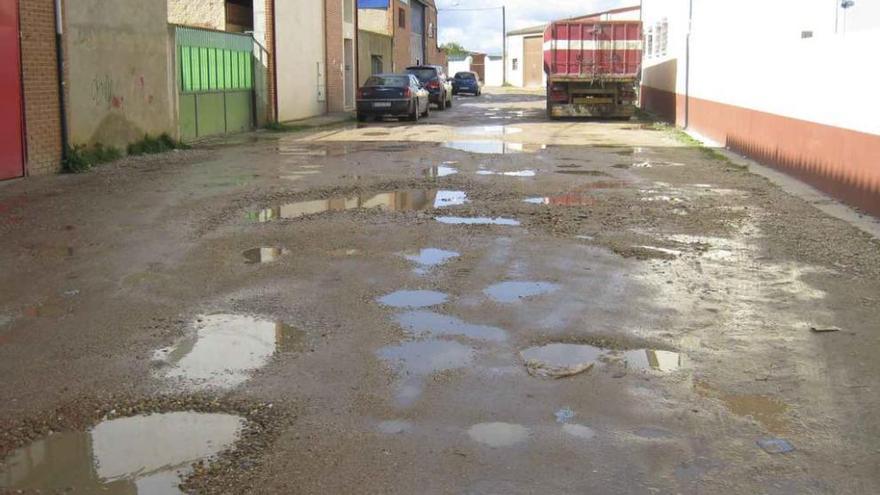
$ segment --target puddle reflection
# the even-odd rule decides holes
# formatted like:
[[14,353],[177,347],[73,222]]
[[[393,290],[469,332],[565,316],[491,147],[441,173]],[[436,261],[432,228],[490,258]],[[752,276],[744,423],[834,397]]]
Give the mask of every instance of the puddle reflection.
[[283,248],[271,247],[263,247],[259,248],[255,248],[244,251],[243,254],[247,264],[271,263],[278,260],[281,256],[289,254],[289,250]]
[[490,447],[494,448],[511,446],[524,441],[528,439],[530,434],[529,429],[521,425],[501,422],[493,422],[491,423],[482,423],[474,425],[468,429],[468,434],[472,440]]
[[682,364],[681,355],[675,352],[649,349],[638,349],[623,351],[611,350],[595,346],[580,344],[554,343],[548,345],[533,347],[524,350],[520,353],[529,373],[535,376],[560,378],[577,374],[588,370],[598,363],[615,364],[621,364],[628,368],[640,370],[651,370],[663,372],[671,372],[679,369]]
[[442,217],[436,217],[435,220],[442,223],[449,224],[472,225],[497,225],[516,226],[520,225],[520,222],[516,220],[499,217],[495,218],[485,217],[462,217],[444,216]]
[[396,316],[397,323],[411,334],[418,335],[426,334],[433,336],[462,336],[478,340],[496,341],[497,342],[507,340],[507,332],[503,329],[487,325],[472,324],[455,317],[427,311],[411,311]]
[[450,141],[442,144],[446,148],[478,154],[506,154],[533,153],[541,150],[546,149],[546,145],[538,144],[531,144],[515,143],[496,140],[488,140],[484,141]]
[[561,286],[548,282],[518,281],[506,281],[500,283],[494,284],[483,291],[489,298],[496,302],[507,303],[519,302],[523,299],[557,291]]
[[165,378],[182,380],[188,388],[202,389],[211,388],[232,388],[248,380],[250,373],[266,365],[275,353],[297,349],[302,339],[302,333],[283,323],[250,316],[233,314],[216,314],[200,317],[195,325],[196,331],[185,337],[173,346],[157,350],[153,359],[168,366],[159,375]]
[[533,204],[557,206],[593,206],[598,204],[598,199],[584,193],[569,193],[559,195],[539,197],[533,197],[522,200],[527,203]]
[[484,125],[480,126],[468,126],[455,128],[455,133],[463,135],[490,136],[495,136],[516,134],[522,132],[521,128],[505,126],[506,125]]
[[420,266],[413,270],[420,274],[425,274],[431,268],[445,263],[450,260],[459,256],[458,252],[432,248],[421,249],[417,254],[408,254],[404,253],[403,256],[408,260]]
[[381,193],[361,196],[345,197],[294,202],[279,206],[262,210],[249,216],[260,222],[266,222],[278,219],[293,219],[326,212],[359,209],[379,208],[390,211],[411,211],[462,205],[468,201],[466,193],[462,191],[440,190],[407,190]]
[[72,432],[56,433],[15,451],[5,460],[0,472],[0,489],[53,492],[99,493],[120,495],[166,493],[179,494],[184,493],[178,486],[181,481],[180,476],[191,471],[191,464],[214,455],[232,446],[239,436],[244,422],[243,418],[231,415],[190,412],[174,412],[105,420],[86,432]]

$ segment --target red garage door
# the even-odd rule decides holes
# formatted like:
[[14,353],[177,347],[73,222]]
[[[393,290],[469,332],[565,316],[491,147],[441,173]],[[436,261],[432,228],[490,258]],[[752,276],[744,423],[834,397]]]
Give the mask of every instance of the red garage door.
[[0,180],[23,176],[24,162],[22,123],[19,34],[17,0],[0,0],[0,61],[4,61],[0,65]]

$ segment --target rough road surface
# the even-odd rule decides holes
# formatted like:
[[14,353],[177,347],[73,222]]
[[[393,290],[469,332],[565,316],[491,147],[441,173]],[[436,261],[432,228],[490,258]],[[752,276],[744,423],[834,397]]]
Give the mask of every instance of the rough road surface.
[[[307,133],[256,133],[229,144],[122,161],[85,174],[30,179],[0,185],[0,457],[0,490],[153,493],[179,489],[207,493],[742,494],[880,494],[880,242],[721,156],[689,145],[673,132],[640,122],[547,122],[541,96],[502,92],[456,99],[455,106],[417,124],[392,122],[351,125]],[[110,461],[145,456],[138,469]],[[206,448],[164,459],[204,441]]]

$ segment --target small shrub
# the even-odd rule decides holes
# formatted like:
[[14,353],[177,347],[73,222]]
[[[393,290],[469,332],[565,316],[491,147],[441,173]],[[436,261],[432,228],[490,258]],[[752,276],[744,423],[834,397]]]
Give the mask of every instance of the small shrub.
[[96,143],[93,145],[78,144],[67,148],[66,157],[63,164],[66,171],[74,173],[78,173],[87,171],[97,164],[108,162],[118,159],[122,156],[121,151],[117,148],[110,146],[105,146],[100,143]]
[[128,145],[127,149],[128,155],[136,155],[160,153],[176,149],[188,149],[189,146],[176,140],[166,133],[164,133],[156,137],[146,134],[142,140]]

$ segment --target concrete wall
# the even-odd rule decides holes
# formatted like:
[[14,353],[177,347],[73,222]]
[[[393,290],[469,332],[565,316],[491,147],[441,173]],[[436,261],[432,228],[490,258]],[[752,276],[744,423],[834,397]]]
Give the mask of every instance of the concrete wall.
[[472,58],[473,57],[469,56],[462,60],[449,60],[447,64],[447,72],[450,76],[454,76],[458,72],[465,71],[471,71],[471,66]]
[[389,36],[393,35],[393,16],[390,9],[358,9],[358,30]]
[[173,96],[176,87],[173,68],[173,47],[167,19],[167,5],[165,0],[113,0],[65,0],[64,5],[66,32],[65,39],[67,74],[69,138],[71,143],[99,143],[120,147],[142,138],[145,133],[158,134],[165,132],[175,135],[177,131],[176,113],[173,109]]
[[25,173],[29,175],[39,175],[57,173],[61,168],[61,140],[60,107],[57,72],[57,64],[55,40],[55,23],[54,0],[30,0],[19,3],[19,18],[21,42],[22,83],[24,110],[26,154]]
[[362,85],[372,74],[372,56],[376,55],[381,57],[383,62],[382,72],[391,72],[392,56],[391,37],[367,31],[358,30],[358,86]]
[[325,65],[324,0],[275,0],[274,30],[277,70],[278,121],[285,121],[306,118],[322,114],[327,110],[324,100],[325,82]]
[[225,0],[167,0],[168,6],[168,23],[218,30],[225,30],[226,26],[225,4]]
[[[524,38],[529,37],[543,37],[543,33],[537,33],[533,34],[508,36],[507,41],[508,46],[507,75],[507,82],[513,86],[520,87],[524,87]],[[542,78],[542,85],[546,86],[546,73]],[[518,61],[514,69],[514,60]]]
[[485,86],[495,87],[502,86],[503,80],[504,60],[500,57],[486,56],[486,66],[485,71],[486,73],[484,82]]
[[[860,28],[835,34],[834,5],[828,2],[785,0],[770,3],[757,0],[730,2],[694,0],[689,65],[685,57],[688,21],[687,0],[644,0],[643,14],[646,30],[656,33],[666,24],[667,53],[646,53],[643,63],[643,106],[716,142],[776,166],[869,211],[880,215],[880,100],[862,82],[880,80],[880,66],[871,62],[873,47],[880,46],[880,15],[867,16],[868,10],[858,12],[860,2],[847,15],[861,19]],[[749,36],[743,36],[742,26],[748,25]],[[812,32],[812,37],[802,38],[803,31]],[[865,9],[876,8],[867,3]]]

